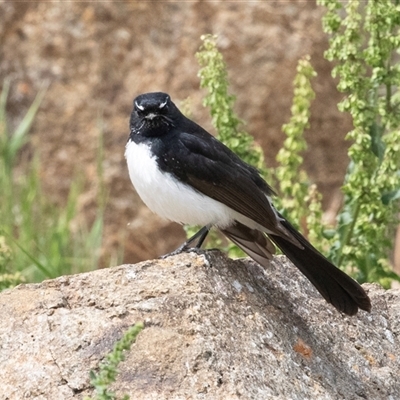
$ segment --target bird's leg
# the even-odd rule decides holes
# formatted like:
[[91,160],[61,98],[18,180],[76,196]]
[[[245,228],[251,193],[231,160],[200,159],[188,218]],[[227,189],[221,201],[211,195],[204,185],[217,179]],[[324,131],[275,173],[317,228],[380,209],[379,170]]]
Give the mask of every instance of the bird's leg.
[[[171,256],[179,254],[190,249],[200,249],[209,232],[211,227],[207,225],[202,228],[195,234],[191,237],[175,250],[170,253],[167,254],[160,257],[161,259]],[[198,240],[197,245],[191,248],[190,246],[197,238]]]
[[196,248],[201,248],[202,245],[208,234],[210,230],[210,226],[206,225],[208,226],[205,226],[201,229],[186,242],[187,244],[188,242],[190,243],[195,240],[199,237],[198,241],[195,247]]

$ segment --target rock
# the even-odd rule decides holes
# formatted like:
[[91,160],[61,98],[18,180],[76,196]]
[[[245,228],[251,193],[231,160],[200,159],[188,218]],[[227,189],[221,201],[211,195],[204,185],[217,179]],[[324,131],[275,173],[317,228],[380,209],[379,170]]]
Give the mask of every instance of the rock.
[[139,321],[144,321],[145,327],[120,367],[116,382],[112,388],[118,395],[129,394],[132,399],[362,399],[400,399],[399,335],[400,331],[400,290],[385,291],[376,285],[364,285],[374,305],[371,314],[361,312],[355,317],[345,317],[324,301],[307,280],[282,256],[276,257],[266,271],[249,259],[231,260],[217,250],[197,254],[191,253],[72,276],[67,276],[37,284],[23,285],[0,294],[0,399],[79,399],[94,393],[89,383],[89,371],[95,369],[128,327]]

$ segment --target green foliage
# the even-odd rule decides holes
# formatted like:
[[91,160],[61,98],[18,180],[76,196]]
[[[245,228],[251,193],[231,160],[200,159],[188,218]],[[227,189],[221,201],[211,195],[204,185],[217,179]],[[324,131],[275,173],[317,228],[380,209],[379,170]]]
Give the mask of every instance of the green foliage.
[[11,263],[13,254],[11,249],[6,240],[5,236],[0,236],[0,291],[17,285],[25,281],[25,280],[22,274],[18,272],[12,272],[12,267]]
[[229,85],[226,65],[221,54],[218,50],[216,41],[218,37],[211,35],[203,35],[201,38],[203,43],[199,51],[196,55],[201,68],[199,72],[200,82],[200,87],[208,89],[204,99],[204,106],[209,107],[213,125],[216,129],[218,139],[220,140],[240,157],[248,163],[253,165],[261,170],[265,169],[263,152],[260,146],[255,143],[253,137],[244,131],[240,129],[242,122],[233,110],[234,107],[235,97],[228,92]]
[[307,205],[304,201],[308,193],[309,182],[305,171],[301,169],[303,161],[302,152],[308,147],[304,138],[304,130],[309,127],[310,105],[315,96],[310,81],[316,74],[311,65],[308,57],[299,61],[297,68],[297,72],[294,82],[294,96],[291,111],[292,116],[289,122],[281,128],[287,136],[282,147],[278,153],[276,158],[279,165],[276,169],[276,178],[279,184],[280,199],[276,204],[277,207],[282,209],[283,214],[296,224],[302,222],[308,213],[308,209]]
[[[275,175],[265,169],[264,157],[261,147],[254,143],[254,139],[247,133],[240,130],[242,122],[233,111],[235,97],[229,94],[229,85],[226,68],[222,55],[217,48],[215,36],[206,35],[202,37],[203,44],[197,56],[201,67],[199,74],[201,80],[200,86],[208,90],[203,104],[209,107],[213,122],[217,132],[217,137],[244,160],[258,168],[263,176],[270,181],[276,177],[282,197],[274,199],[275,205],[289,218],[293,221],[308,223],[311,237],[320,237],[324,228],[321,222],[322,211],[321,206],[321,196],[316,190],[315,185],[310,185],[306,173],[300,168],[303,161],[301,153],[306,149],[306,143],[303,137],[304,130],[309,126],[309,106],[315,95],[311,87],[310,80],[316,74],[310,64],[308,56],[299,61],[296,77],[294,83],[294,95],[291,118],[288,124],[284,125],[283,129],[287,136],[283,147],[276,158],[280,164]],[[230,256],[239,256],[244,255],[235,245],[229,244],[228,249]],[[211,241],[211,246],[220,247],[223,242],[214,234]],[[190,226],[187,230],[189,236],[195,233],[195,229]],[[320,241],[321,247],[326,241]]]
[[392,246],[392,238],[395,226],[398,222],[400,187],[400,124],[399,101],[400,67],[395,58],[399,48],[400,7],[397,1],[385,0],[370,0],[364,3],[357,0],[350,0],[345,5],[335,0],[319,0],[320,4],[326,6],[328,10],[323,21],[325,31],[331,34],[330,47],[326,54],[326,58],[337,63],[332,73],[339,78],[338,89],[347,95],[339,105],[340,110],[347,112],[352,116],[354,129],[348,133],[347,138],[352,144],[349,150],[350,161],[343,189],[345,196],[343,208],[338,217],[338,226],[330,256],[339,265],[349,271],[357,267],[356,278],[361,281],[377,281],[388,287],[391,279],[400,279],[391,270],[389,266],[388,255]]
[[58,206],[51,202],[43,191],[41,186],[39,156],[35,153],[32,160],[25,163],[20,163],[20,155],[24,145],[28,143],[30,129],[45,93],[45,89],[40,91],[22,121],[13,132],[9,130],[6,117],[6,104],[10,85],[6,80],[0,98],[0,188],[0,239],[3,244],[0,249],[0,290],[25,281],[37,281],[62,275],[95,269],[99,259],[103,227],[103,214],[106,196],[102,176],[102,144],[100,135],[97,164],[98,170],[98,213],[90,228],[79,214],[78,196],[82,193],[84,183],[82,179],[75,179],[71,186],[66,206]]
[[326,228],[322,222],[322,207],[321,203],[322,197],[315,184],[312,184],[303,168],[303,158],[302,153],[308,148],[304,136],[304,131],[309,127],[310,109],[311,103],[315,96],[311,83],[312,78],[317,75],[310,63],[310,57],[306,56],[298,61],[297,72],[294,81],[294,95],[291,108],[291,117],[288,123],[283,125],[282,129],[286,136],[283,145],[276,157],[279,166],[275,169],[276,186],[280,196],[274,199],[274,203],[284,216],[288,218],[297,228],[308,233],[308,237],[321,251],[329,248],[329,244],[323,234]]
[[[117,369],[120,362],[125,360],[124,351],[129,351],[131,346],[135,341],[137,336],[144,327],[143,323],[140,322],[129,328],[115,345],[111,353],[107,355],[104,362],[100,366],[97,375],[92,370],[90,374],[91,380],[91,384],[94,386],[96,394],[94,398],[90,398],[86,397],[85,400],[116,400],[116,395],[108,389],[111,384],[115,382],[118,371]],[[129,400],[129,396],[125,395],[121,400]]]
[[[196,56],[201,67],[199,72],[200,82],[200,87],[207,90],[204,100],[204,106],[209,107],[213,125],[217,132],[217,138],[221,141],[245,161],[259,169],[265,175],[265,168],[263,152],[261,147],[255,143],[253,137],[241,129],[242,122],[233,110],[234,107],[235,97],[229,93],[229,84],[226,65],[220,52],[217,47],[217,36],[211,35],[203,35],[200,39],[204,42]],[[221,247],[222,243],[221,239],[212,231],[208,241],[212,247]],[[241,256],[244,254],[234,245],[229,243],[227,250],[231,256]],[[193,235],[197,229],[196,227],[187,227],[186,229],[188,236]]]
[[326,226],[323,221],[322,198],[321,194],[318,190],[316,184],[310,184],[308,188],[308,193],[304,200],[307,205],[308,203],[308,212],[305,218],[305,224],[307,228],[308,232],[308,238],[311,243],[324,254],[330,249],[329,234],[330,230]]
[[[319,3],[327,7],[327,13],[323,20],[324,30],[332,35],[329,50],[325,53],[328,59],[337,63],[332,73],[339,78],[338,88],[347,95],[339,105],[340,110],[350,113],[353,119],[354,128],[346,137],[353,142],[349,150],[350,162],[343,189],[345,197],[343,209],[339,212],[337,229],[330,229],[322,224],[321,195],[302,170],[302,152],[307,148],[303,134],[309,123],[309,108],[314,95],[309,81],[315,74],[307,58],[300,60],[294,84],[294,94],[291,120],[282,128],[286,134],[284,145],[277,157],[279,165],[276,171],[278,191],[283,199],[275,199],[276,206],[293,222],[304,231],[315,245],[322,250],[329,250],[329,258],[361,282],[377,281],[387,287],[392,279],[400,278],[390,270],[388,257],[392,244],[393,229],[398,222],[400,191],[400,96],[397,90],[400,82],[400,66],[394,62],[400,43],[399,27],[400,21],[400,9],[397,1],[383,0],[370,0],[361,7],[359,0],[348,0],[343,11],[343,3],[336,0],[320,0]],[[200,74],[201,86],[207,88],[204,104],[210,108],[211,116],[219,138],[248,163],[257,166],[266,177],[261,149],[254,144],[250,136],[238,129],[242,122],[233,111],[234,99],[228,92],[228,81],[225,63],[216,46],[216,36],[202,36],[203,44],[197,56],[201,66]]]

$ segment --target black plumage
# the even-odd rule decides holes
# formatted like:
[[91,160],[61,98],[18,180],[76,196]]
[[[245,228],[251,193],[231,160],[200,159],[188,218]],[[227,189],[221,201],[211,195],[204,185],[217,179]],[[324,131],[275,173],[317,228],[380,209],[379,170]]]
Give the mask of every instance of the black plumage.
[[[216,227],[258,263],[267,267],[274,251],[273,242],[313,284],[325,299],[340,311],[350,315],[356,314],[359,308],[370,312],[371,306],[370,299],[359,284],[331,263],[319,252],[287,221],[274,208],[269,198],[275,194],[256,169],[243,161],[229,149],[197,124],[184,116],[165,93],[158,92],[139,95],[134,102],[134,109],[131,115],[129,144],[145,146],[162,175],[177,182],[183,189],[190,188],[199,193],[199,201],[206,197],[224,205],[224,213],[230,216],[228,224],[226,219],[206,221],[205,226],[198,236],[202,242],[213,224]],[[140,178],[132,179],[137,171],[129,170],[133,184]],[[187,223],[174,216],[173,220],[182,223]],[[156,197],[158,189],[151,187]],[[128,165],[130,154],[127,150]],[[193,241],[189,240],[186,245]]]

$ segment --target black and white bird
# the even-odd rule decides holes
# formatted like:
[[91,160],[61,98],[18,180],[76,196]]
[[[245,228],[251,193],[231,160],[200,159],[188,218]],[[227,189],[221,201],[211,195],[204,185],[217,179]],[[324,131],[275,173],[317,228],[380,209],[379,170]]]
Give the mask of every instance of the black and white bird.
[[311,282],[325,299],[340,311],[350,315],[356,314],[359,308],[367,311],[371,309],[370,299],[359,284],[331,263],[306,240],[273,206],[271,198],[274,193],[255,168],[247,164],[223,144],[197,124],[184,116],[166,93],[155,92],[138,95],[135,99],[130,121],[130,134],[125,153],[131,181],[142,200],[152,211],[162,217],[179,223],[204,226],[200,231],[181,246],[178,250],[184,250],[197,240],[196,248],[201,246],[211,227],[215,227],[263,267],[267,267],[275,249],[274,243]]

